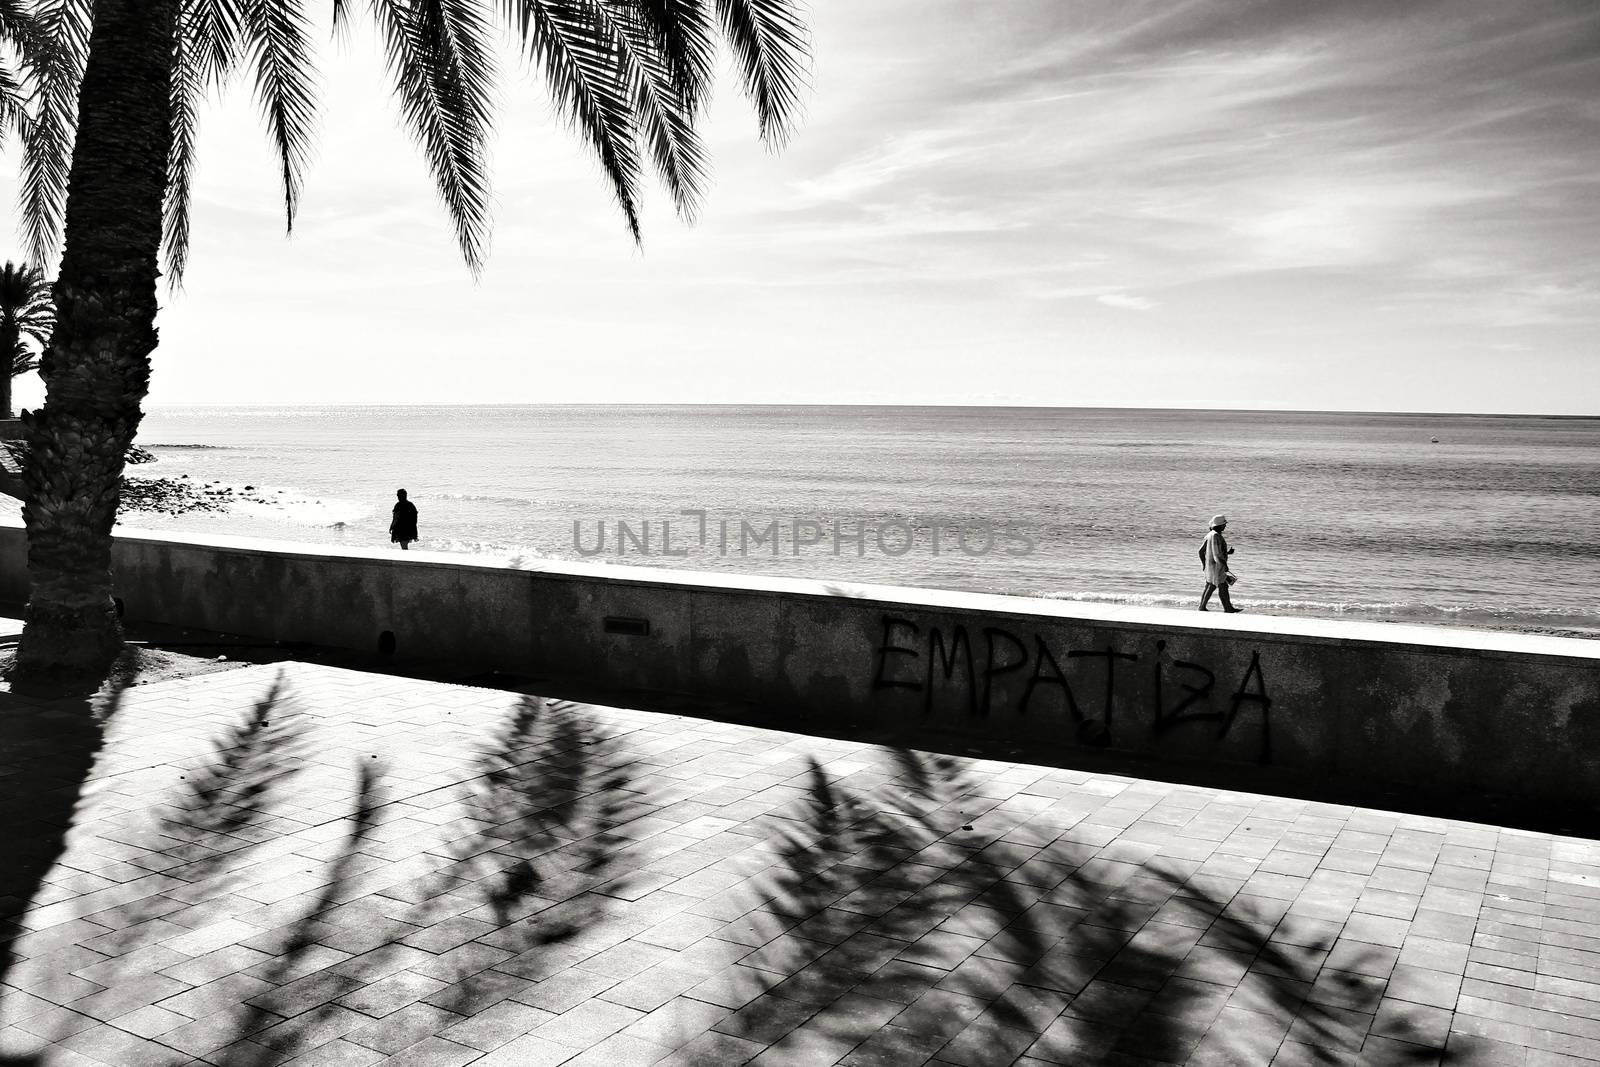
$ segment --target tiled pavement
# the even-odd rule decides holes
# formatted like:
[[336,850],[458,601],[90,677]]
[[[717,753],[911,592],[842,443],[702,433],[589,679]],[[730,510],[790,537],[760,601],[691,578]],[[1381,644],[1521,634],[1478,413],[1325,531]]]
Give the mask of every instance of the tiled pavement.
[[81,707],[0,700],[0,888],[24,899],[0,993],[0,1062],[143,1067],[176,1063],[339,1065],[925,1064],[1590,1064],[1600,1060],[1600,848],[1595,843],[1447,821],[1016,764],[986,762],[291,663],[136,687],[103,704],[104,744]]

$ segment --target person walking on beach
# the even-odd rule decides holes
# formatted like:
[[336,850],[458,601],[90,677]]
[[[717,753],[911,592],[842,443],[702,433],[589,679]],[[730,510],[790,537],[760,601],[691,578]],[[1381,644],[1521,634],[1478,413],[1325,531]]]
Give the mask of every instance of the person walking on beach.
[[390,531],[391,542],[399,543],[401,550],[406,550],[410,541],[418,540],[417,523],[418,515],[416,507],[407,498],[407,491],[403,488],[396,491],[397,501],[393,509]]
[[1209,529],[1199,549],[1200,560],[1205,570],[1206,581],[1198,610],[1207,611],[1207,606],[1214,592],[1218,594],[1226,614],[1241,611],[1232,605],[1229,588],[1233,578],[1228,568],[1228,558],[1234,550],[1227,545],[1223,533],[1228,521],[1225,515],[1219,514],[1212,518]]

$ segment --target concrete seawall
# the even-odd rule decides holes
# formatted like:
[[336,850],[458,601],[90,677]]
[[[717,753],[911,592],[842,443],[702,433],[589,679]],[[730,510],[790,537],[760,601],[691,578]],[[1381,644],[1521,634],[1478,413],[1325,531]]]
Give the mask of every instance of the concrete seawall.
[[[113,560],[128,618],[363,650],[391,639],[400,654],[456,659],[502,670],[757,703],[792,716],[796,730],[832,721],[920,722],[959,733],[1205,763],[1243,763],[1437,789],[1486,789],[1536,801],[1586,805],[1600,798],[1600,642],[1465,630],[1093,605],[1014,597],[571,563],[545,563],[533,570],[486,565],[454,555],[349,549],[247,539],[120,531]],[[21,529],[0,526],[0,596],[26,597],[25,546]]]

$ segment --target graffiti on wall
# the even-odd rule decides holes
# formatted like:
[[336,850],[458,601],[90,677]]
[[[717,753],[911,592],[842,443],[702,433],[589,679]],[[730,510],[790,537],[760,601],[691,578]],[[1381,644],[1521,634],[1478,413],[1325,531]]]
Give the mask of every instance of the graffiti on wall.
[[[1270,758],[1270,700],[1258,651],[1254,651],[1236,685],[1220,684],[1210,667],[1169,656],[1165,640],[1157,640],[1145,655],[1109,644],[1102,647],[1057,649],[1038,633],[1019,634],[1003,627],[923,627],[908,618],[883,616],[882,635],[873,655],[873,690],[905,690],[920,694],[923,713],[932,712],[936,700],[954,703],[972,717],[983,718],[1003,709],[1020,716],[1063,709],[1075,725],[1077,742],[1097,747],[1132,744],[1140,730],[1159,736],[1175,730],[1209,731],[1217,741],[1227,737],[1244,714],[1259,715],[1261,762]],[[1119,700],[1119,682],[1128,689],[1128,671],[1148,670],[1150,685],[1134,704],[1126,695]]]

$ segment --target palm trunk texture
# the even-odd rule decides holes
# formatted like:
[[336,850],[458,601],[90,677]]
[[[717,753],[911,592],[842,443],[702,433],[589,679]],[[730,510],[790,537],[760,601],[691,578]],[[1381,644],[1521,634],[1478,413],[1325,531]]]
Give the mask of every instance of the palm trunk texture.
[[19,325],[13,321],[0,321],[0,418],[12,418],[13,377],[9,363],[14,356],[7,357],[5,353],[15,353],[20,335]]
[[79,124],[69,181],[63,257],[53,292],[58,320],[39,369],[47,389],[43,409],[29,413],[25,426],[31,455],[24,476],[31,590],[13,681],[25,686],[100,681],[121,648],[122,632],[112,602],[111,540],[125,455],[142,417],[140,405],[148,390],[151,353],[156,346],[158,258],[171,131],[170,98],[178,0],[97,0],[90,52],[79,101]]

